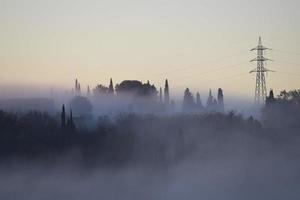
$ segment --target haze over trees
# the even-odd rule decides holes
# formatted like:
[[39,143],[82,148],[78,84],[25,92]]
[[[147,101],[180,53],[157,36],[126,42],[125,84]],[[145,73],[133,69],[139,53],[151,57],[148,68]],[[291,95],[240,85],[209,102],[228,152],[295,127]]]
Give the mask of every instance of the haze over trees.
[[[86,119],[73,115],[73,107],[62,105],[60,112],[55,115],[36,111],[17,113],[0,111],[0,176],[5,178],[1,179],[0,197],[24,197],[34,189],[34,200],[47,196],[62,199],[71,196],[77,200],[92,194],[90,188],[93,182],[97,189],[93,191],[93,197],[115,199],[115,192],[113,196],[109,191],[127,192],[116,199],[131,199],[140,191],[142,196],[154,194],[159,195],[159,199],[177,199],[172,194],[180,188],[176,195],[182,194],[195,197],[205,194],[215,199],[216,191],[223,197],[233,199],[252,199],[254,194],[271,200],[275,193],[280,199],[288,192],[288,199],[296,200],[299,196],[298,190],[300,161],[298,156],[300,148],[299,121],[299,91],[283,92],[276,98],[272,90],[262,111],[262,121],[257,120],[253,117],[243,118],[239,113],[222,111],[200,112],[201,103],[200,94],[196,93],[196,102],[190,90],[186,89],[184,96],[185,105],[191,112],[162,115],[135,113],[120,113],[116,116],[100,116],[96,118],[96,125],[92,127],[86,127],[79,123]],[[120,95],[129,92],[133,98],[141,98],[140,95],[148,97],[155,93],[154,87],[149,83],[128,82],[122,83],[121,92],[114,95]],[[87,97],[76,95],[75,98],[84,113],[90,108]],[[222,91],[218,89],[217,109],[222,109]],[[30,183],[17,187],[20,181],[30,179]],[[69,191],[77,190],[79,196],[74,197]],[[152,98],[162,106],[160,98]],[[197,191],[204,186],[208,187],[198,194]],[[215,102],[211,93],[210,102]],[[144,189],[151,185],[150,192]],[[217,189],[212,191],[207,188]]]
[[166,79],[164,83],[164,88],[160,87],[158,89],[154,84],[150,84],[150,81],[143,83],[137,80],[125,80],[120,83],[118,83],[114,86],[112,78],[110,79],[108,87],[103,84],[97,84],[96,87],[92,89],[93,93],[91,94],[89,85],[87,88],[86,96],[81,93],[80,84],[77,78],[75,81],[75,91],[73,95],[76,96],[86,97],[91,103],[94,108],[94,114],[100,112],[100,113],[109,115],[112,113],[118,114],[120,112],[151,113],[160,115],[178,113],[182,112],[187,113],[197,113],[220,112],[225,112],[223,92],[221,88],[218,89],[217,100],[212,96],[212,90],[209,91],[209,96],[205,107],[203,104],[198,91],[195,96],[187,87],[182,99],[182,103],[176,105],[175,101],[170,96],[170,89],[168,80]]
[[279,128],[283,130],[284,132],[287,127],[293,129],[300,131],[300,90],[285,91],[285,90],[281,92],[280,93],[277,97],[277,99],[274,95],[273,90],[271,90],[268,97],[266,99],[266,105],[263,110],[263,114],[262,119],[267,127],[274,128]]
[[[152,157],[157,153],[164,157],[160,159],[170,159],[163,156],[169,148],[178,148],[175,146],[168,146],[171,141],[176,143],[181,141],[175,138],[185,137],[189,139],[191,130],[197,130],[194,134],[195,137],[205,138],[227,136],[234,134],[256,135],[260,137],[288,137],[285,135],[299,136],[300,104],[299,91],[282,92],[276,99],[272,90],[267,100],[266,105],[262,111],[263,117],[261,123],[252,117],[244,119],[239,115],[232,112],[225,114],[221,112],[217,112],[202,114],[195,114],[167,116],[143,115],[133,114],[121,114],[113,119],[111,118],[99,117],[96,128],[90,129],[76,129],[76,120],[73,119],[73,115],[78,116],[86,115],[92,108],[87,98],[79,96],[74,97],[70,105],[71,110],[67,112],[64,104],[59,116],[52,116],[46,113],[34,112],[19,114],[0,111],[0,144],[2,159],[8,156],[33,157],[39,156],[45,154],[56,154],[60,151],[64,151],[75,146],[85,153],[88,149],[93,155],[98,152],[111,162],[117,161],[119,156],[123,156],[123,161],[128,160],[137,153],[131,149],[139,143],[140,137],[154,137],[159,143],[153,143],[149,141],[144,141],[142,149],[146,148],[153,149],[147,153],[147,158]],[[149,96],[156,94],[156,88],[148,83],[144,84],[134,81],[124,81],[116,89],[117,94],[129,93],[134,96],[136,95]],[[188,87],[184,94],[184,102],[183,107],[188,110],[198,109],[201,104],[198,94],[196,103]],[[222,106],[222,92],[219,88],[218,98],[219,102],[218,106]],[[191,145],[186,145],[184,151],[190,151]],[[166,149],[163,150],[159,148],[160,141]],[[184,156],[183,151],[178,154],[173,156]],[[108,152],[116,152],[114,154],[104,155]],[[213,97],[211,95],[208,102],[211,102]],[[290,134],[282,133],[282,129]],[[95,148],[92,152],[89,148]],[[124,155],[124,151],[129,154]]]

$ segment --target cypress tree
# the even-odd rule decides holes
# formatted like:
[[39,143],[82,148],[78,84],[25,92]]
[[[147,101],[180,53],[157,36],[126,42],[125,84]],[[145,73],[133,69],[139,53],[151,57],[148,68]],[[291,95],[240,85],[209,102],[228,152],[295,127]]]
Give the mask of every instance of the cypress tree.
[[189,90],[187,87],[184,93],[183,104],[183,109],[186,111],[191,111],[194,107],[195,104],[193,95]]
[[221,88],[219,88],[218,91],[218,111],[223,112],[224,112],[224,103],[223,92]]
[[164,103],[167,105],[169,105],[169,88],[168,81],[166,78],[165,82],[164,95]]
[[211,109],[213,102],[213,98],[212,93],[210,88],[209,93],[209,95],[207,101],[207,109]]
[[79,82],[78,84],[78,94],[82,93],[81,92],[81,87]]
[[269,93],[269,96],[266,97],[266,106],[267,106],[273,102],[275,101],[273,90],[271,89]]
[[162,104],[162,88],[160,86],[159,95],[159,103]]
[[269,98],[273,100],[274,100],[274,94],[272,88],[269,93]]
[[75,93],[79,92],[78,91],[78,81],[76,77],[75,84]]
[[89,98],[90,94],[91,94],[89,84],[87,87],[87,95]]
[[70,126],[71,130],[74,130],[75,128],[74,121],[73,121],[72,108],[70,111]]
[[110,82],[108,90],[109,95],[110,94],[114,94],[114,90],[112,78],[110,78]]
[[72,108],[70,111],[70,123],[72,126],[73,122],[72,110]]
[[63,103],[62,107],[61,120],[61,127],[65,127],[65,122],[66,124],[65,117],[65,107]]
[[196,104],[198,109],[202,109],[203,107],[201,99],[200,94],[198,91],[196,94]]

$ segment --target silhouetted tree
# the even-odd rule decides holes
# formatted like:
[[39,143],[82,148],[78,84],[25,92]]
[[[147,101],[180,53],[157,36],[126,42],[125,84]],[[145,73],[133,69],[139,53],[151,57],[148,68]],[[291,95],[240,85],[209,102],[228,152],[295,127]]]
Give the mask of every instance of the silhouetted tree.
[[89,84],[87,87],[87,96],[89,97],[91,94]]
[[109,88],[103,85],[99,84],[93,89],[93,93],[95,96],[99,96],[108,94],[108,92]]
[[157,99],[157,91],[154,85],[150,85],[150,83],[143,84],[142,82],[135,80],[126,80],[124,81],[123,81],[119,84],[116,85],[116,92],[119,94],[123,94],[130,95],[138,97],[151,97],[152,100]]
[[209,94],[206,105],[206,108],[211,111],[213,108],[213,98],[211,88],[209,91]]
[[110,94],[114,94],[114,88],[112,78],[110,78],[110,82],[108,90],[109,95]]
[[201,99],[200,94],[198,91],[196,94],[196,105],[198,109],[202,110],[203,108],[202,102]]
[[271,104],[275,101],[273,90],[271,89],[269,93],[269,96],[266,97],[266,106],[270,105]]
[[218,98],[217,96],[218,100],[218,103],[217,101],[218,107],[218,111],[220,112],[224,112],[224,103],[223,92],[221,88],[219,88],[218,91]]
[[293,130],[299,130],[300,128],[300,100],[300,90],[285,91],[281,91],[279,96],[276,99],[272,90],[271,90],[269,95],[266,99],[266,104],[262,111],[262,117],[264,125],[269,128],[284,129],[282,132],[293,132]]
[[214,97],[212,105],[212,111],[218,111],[218,103],[216,99]]
[[70,124],[69,125],[72,130],[76,129],[75,128],[75,125],[73,119],[72,108],[70,111]]
[[62,107],[61,120],[61,126],[62,128],[65,127],[66,122],[65,113],[65,107],[63,103]]
[[195,104],[193,95],[192,94],[189,90],[187,87],[184,93],[183,104],[183,110],[186,111],[191,111],[195,108]]
[[77,77],[75,80],[75,95],[80,95],[81,91],[80,82],[79,84]]
[[300,89],[296,90],[292,90],[287,92],[286,90],[281,91],[279,97],[281,99],[286,100],[299,101],[300,99]]
[[169,94],[169,88],[168,81],[166,78],[165,82],[164,93],[164,101],[165,105],[167,105],[168,107],[170,99]]
[[75,82],[75,93],[79,92],[78,91],[78,81],[76,77]]
[[75,96],[70,102],[70,108],[74,111],[75,115],[79,116],[84,115],[88,115],[92,110],[92,105],[89,100],[85,97],[81,96]]
[[78,85],[78,94],[81,94],[81,87],[79,82]]
[[159,95],[159,103],[162,104],[163,103],[162,96],[162,88],[160,86]]
[[[204,155],[224,155],[224,148],[237,149],[242,145],[255,147],[246,150],[252,150],[256,154],[262,150],[270,149],[272,151],[278,148],[280,152],[284,149],[290,152],[291,147],[297,151],[299,138],[299,105],[291,100],[276,99],[272,107],[276,106],[270,110],[271,129],[267,129],[258,121],[252,117],[245,119],[240,115],[233,112],[227,114],[221,113],[211,113],[200,115],[195,114],[191,115],[187,114],[182,115],[162,116],[127,114],[122,114],[112,121],[107,117],[100,117],[95,128],[89,129],[76,129],[73,120],[72,109],[69,113],[66,127],[62,129],[59,122],[60,115],[52,116],[42,112],[15,113],[0,112],[0,159],[1,163],[20,158],[24,161],[46,159],[60,160],[58,156],[75,149],[81,159],[76,161],[85,162],[86,166],[91,166],[95,164],[114,166],[128,165],[133,159],[135,165],[139,162],[149,164],[171,164],[190,157],[193,153],[206,153]],[[190,91],[186,90],[187,99],[192,99]],[[284,126],[281,128],[277,129],[277,126]],[[269,144],[266,149],[264,144]],[[291,136],[290,132],[296,133]]]

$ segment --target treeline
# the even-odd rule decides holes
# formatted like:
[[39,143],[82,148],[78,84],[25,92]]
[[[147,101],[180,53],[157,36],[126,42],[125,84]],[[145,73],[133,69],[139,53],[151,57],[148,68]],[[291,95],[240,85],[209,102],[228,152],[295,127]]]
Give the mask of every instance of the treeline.
[[226,113],[186,114],[163,116],[135,114],[121,114],[113,119],[103,116],[98,118],[95,128],[77,128],[72,118],[72,113],[66,114],[63,107],[62,112],[54,116],[44,113],[34,111],[25,113],[11,113],[0,111],[0,162],[15,158],[28,160],[35,159],[53,160],[71,152],[75,152],[75,158],[89,164],[117,165],[131,163],[150,163],[161,164],[172,163],[195,154],[201,154],[222,153],[231,149],[235,151],[249,146],[251,150],[259,151],[266,149],[266,146],[274,146],[278,148],[292,141],[299,141],[300,119],[300,91],[283,93],[276,98],[271,90],[266,105],[262,111],[262,123],[250,116],[247,120],[240,115],[233,112]]
[[300,133],[300,90],[282,91],[280,93],[276,98],[274,95],[273,90],[271,90],[269,95],[266,100],[266,105],[262,111],[262,120],[265,126],[269,128],[275,129],[288,132],[292,131],[296,131]]
[[181,115],[166,117],[161,117],[150,115],[140,115],[132,114],[120,115],[112,121],[109,117],[99,117],[97,127],[93,129],[81,129],[62,127],[58,116],[56,117],[51,116],[46,113],[34,112],[30,112],[23,114],[19,114],[9,113],[0,111],[0,157],[2,161],[8,158],[38,159],[52,159],[71,151],[76,151],[80,159],[90,162],[109,164],[113,164],[126,163],[132,161],[153,162],[162,163],[181,159],[193,153],[195,149],[199,148],[199,144],[212,142],[216,144],[226,140],[235,134],[256,135],[263,134],[264,130],[259,122],[251,117],[248,119],[244,119],[240,116],[232,112],[228,114],[214,113],[202,115]]

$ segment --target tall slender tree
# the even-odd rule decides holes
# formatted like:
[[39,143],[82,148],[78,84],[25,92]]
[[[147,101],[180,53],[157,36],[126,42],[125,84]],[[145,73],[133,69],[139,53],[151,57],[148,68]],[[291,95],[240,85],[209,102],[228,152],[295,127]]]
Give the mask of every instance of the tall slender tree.
[[61,118],[61,127],[65,127],[66,122],[65,113],[65,107],[63,103],[62,107]]
[[273,90],[271,89],[269,93],[269,96],[266,97],[266,106],[267,106],[274,102],[275,100]]
[[163,100],[162,99],[162,88],[160,86],[159,95],[159,102],[161,105]]
[[72,109],[70,111],[70,123],[73,124],[73,120]]
[[78,84],[78,93],[80,96],[81,92],[81,87],[79,82]]
[[218,100],[218,103],[217,101],[218,107],[218,111],[220,112],[224,112],[224,101],[223,92],[221,88],[219,88],[218,91],[218,98],[217,96]]
[[71,129],[72,130],[76,129],[75,128],[75,125],[73,120],[72,109],[70,111],[70,122],[69,126]]
[[196,104],[198,108],[202,108],[203,107],[201,99],[200,94],[198,91],[196,94]]
[[91,94],[89,84],[87,87],[87,96],[89,97]]
[[165,82],[164,95],[164,103],[167,105],[169,105],[170,98],[169,97],[169,88],[168,81],[166,78]]
[[211,88],[209,91],[209,95],[207,100],[207,104],[206,105],[207,109],[211,109],[213,102],[213,98]]
[[186,89],[184,93],[183,104],[183,110],[186,111],[192,111],[194,107],[195,104],[193,95],[190,91],[189,88],[186,88]]
[[112,78],[110,78],[110,82],[108,90],[109,95],[110,94],[114,94],[114,88]]
[[75,95],[78,91],[78,79],[76,77],[75,82]]

